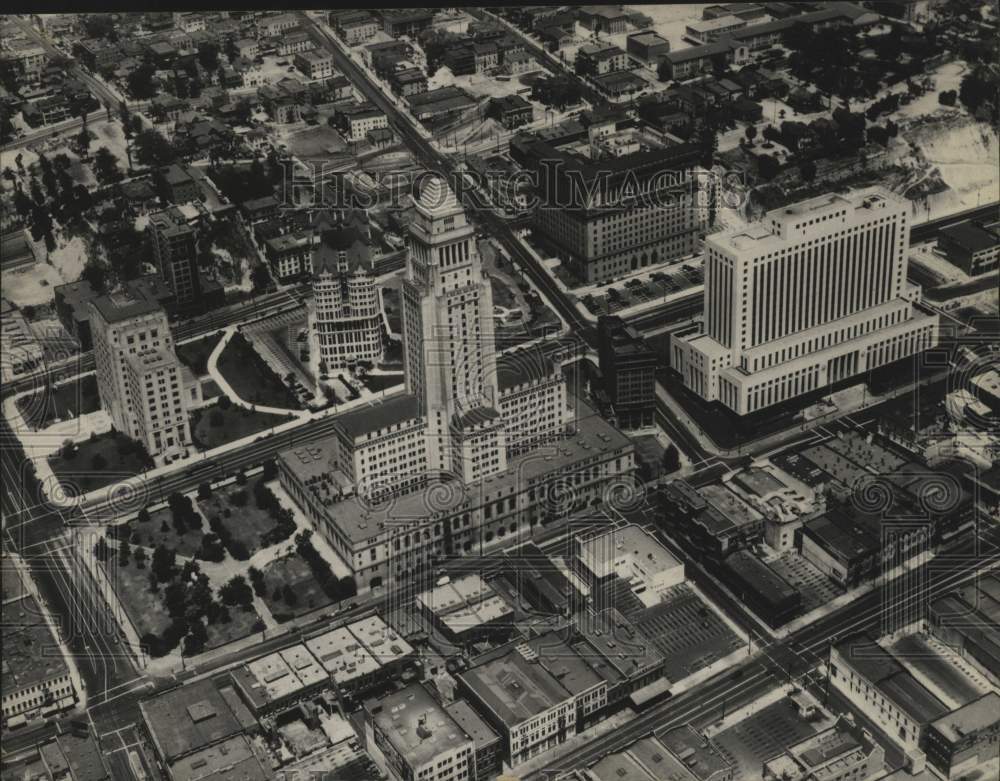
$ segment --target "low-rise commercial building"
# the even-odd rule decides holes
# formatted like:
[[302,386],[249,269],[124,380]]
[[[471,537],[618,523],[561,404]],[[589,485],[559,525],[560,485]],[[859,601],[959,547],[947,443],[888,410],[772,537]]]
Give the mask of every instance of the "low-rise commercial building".
[[308,78],[314,80],[322,80],[332,77],[334,73],[333,58],[329,52],[319,49],[314,49],[295,54],[294,64]]
[[502,741],[496,731],[463,699],[457,699],[445,705],[445,709],[455,722],[474,743],[475,773],[472,778],[476,781],[490,781],[500,774],[502,763]]
[[365,717],[366,742],[370,753],[382,770],[395,781],[471,781],[476,777],[474,741],[455,721],[422,684],[411,684],[399,691],[366,704]]
[[564,742],[576,733],[607,705],[607,684],[553,632],[506,648],[500,653],[459,675],[459,687],[504,740],[505,758],[513,767]]
[[967,220],[954,225],[943,227],[938,231],[937,248],[946,255],[949,261],[970,276],[975,276],[997,270],[1000,259],[1000,222],[987,223]]
[[145,729],[160,759],[175,779],[186,778],[183,774],[173,775],[173,767],[184,758],[215,744],[219,744],[257,727],[257,722],[232,686],[218,686],[210,679],[201,679],[175,688],[140,702],[139,707]]
[[437,628],[453,641],[468,643],[484,638],[494,638],[509,635],[512,628],[513,609],[478,575],[470,574],[450,581],[423,592],[417,596],[417,603]]
[[919,748],[928,725],[949,713],[949,708],[941,702],[888,653],[868,636],[863,634],[849,637],[830,647],[829,684],[835,689],[909,755],[915,771],[922,769],[924,762],[923,752]]
[[947,715],[930,723],[925,731],[923,746],[928,762],[947,779],[957,779],[981,773],[983,778],[990,777],[990,773],[1000,777],[1000,694],[991,691]]
[[749,606],[771,626],[778,626],[788,621],[798,612],[801,606],[801,593],[780,575],[747,550],[739,550],[727,557],[720,573],[723,580],[741,601]]
[[487,109],[487,115],[495,119],[508,130],[512,130],[523,125],[530,124],[533,120],[533,108],[531,104],[519,95],[510,95],[491,99]]
[[11,729],[32,720],[49,716],[75,706],[78,696],[70,670],[58,649],[57,639],[43,616],[43,611],[33,596],[24,593],[19,599],[5,603],[3,607],[4,627],[1,635],[3,660],[2,679],[2,715],[4,729]]
[[855,779],[859,781],[866,781],[884,770],[885,750],[866,730],[840,718],[834,725],[788,747],[781,754],[763,762],[762,781],[817,781],[821,779]]
[[651,66],[657,66],[660,60],[671,51],[669,41],[652,30],[641,31],[629,35],[626,40],[626,50],[629,55]]
[[618,47],[609,43],[586,43],[578,51],[575,66],[577,74],[584,76],[597,76],[628,69],[629,65],[628,55]]
[[286,706],[317,691],[329,684],[329,677],[326,671],[304,645],[300,644],[253,660],[235,669],[231,674],[236,689],[254,714],[260,716]]

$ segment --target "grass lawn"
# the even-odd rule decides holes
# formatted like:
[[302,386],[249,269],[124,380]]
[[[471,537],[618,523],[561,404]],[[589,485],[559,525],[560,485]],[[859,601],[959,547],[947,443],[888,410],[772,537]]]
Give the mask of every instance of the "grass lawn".
[[67,493],[74,496],[111,485],[119,481],[130,478],[140,473],[144,466],[149,466],[148,457],[138,444],[119,432],[109,432],[79,444],[75,456],[67,460],[60,452],[48,457],[49,465]]
[[[251,555],[261,548],[260,535],[275,527],[275,522],[267,512],[258,508],[254,496],[254,487],[262,478],[261,474],[247,480],[246,486],[240,487],[234,483],[215,489],[212,496],[207,500],[196,500],[197,507],[205,519],[207,531],[209,519],[217,515],[230,531],[234,539],[241,541],[247,548]],[[242,507],[237,507],[229,500],[229,496],[237,493],[242,490],[247,492],[247,504]],[[230,509],[230,517],[225,517],[225,509]]]
[[158,635],[170,625],[171,619],[162,602],[162,593],[167,584],[160,584],[159,593],[152,593],[149,588],[149,580],[150,570],[148,560],[144,569],[138,569],[133,559],[124,568],[118,564],[116,556],[104,565],[117,595],[120,601],[140,638],[149,633]]
[[373,392],[379,392],[399,385],[404,382],[404,374],[386,375],[372,375],[370,374],[365,376],[363,382],[366,387]]
[[289,409],[302,409],[299,401],[242,335],[237,333],[232,337],[220,356],[218,363],[219,370],[241,399],[250,403]]
[[95,375],[91,374],[79,380],[39,391],[38,393],[17,400],[17,407],[28,425],[35,429],[43,428],[59,420],[74,418],[100,409],[100,399]]
[[[150,513],[150,522],[140,523],[137,519],[130,522],[133,543],[148,548],[147,553],[151,558],[153,549],[160,544],[174,548],[180,556],[193,558],[201,546],[204,531],[208,531],[207,519],[204,520],[202,530],[195,530],[189,529],[183,536],[178,536],[172,524],[172,516],[169,508],[164,507]],[[164,521],[168,527],[168,532],[161,531]]]
[[207,374],[207,363],[212,352],[224,334],[221,331],[196,340],[176,346],[176,352],[180,361],[190,368],[196,375],[201,376]]
[[[277,621],[282,622],[324,606],[332,602],[315,579],[309,566],[298,554],[294,553],[287,557],[273,561],[265,567],[264,572],[267,589],[263,599]],[[274,599],[275,589],[283,588],[287,585],[294,592],[297,599],[295,606],[288,605],[281,599]]]
[[254,608],[245,608],[238,606],[228,607],[230,618],[229,623],[214,623],[206,622],[208,639],[205,648],[211,649],[245,637],[252,633],[254,624],[260,619]]
[[[215,405],[194,410],[191,414],[191,429],[193,442],[199,450],[206,450],[217,447],[286,422],[285,416],[232,406],[224,410]],[[218,420],[221,415],[221,425],[212,425],[212,419]]]
[[514,294],[503,280],[490,276],[489,278],[492,291],[494,305],[509,309],[516,308],[516,299]]
[[205,379],[201,381],[202,396],[206,401],[217,397],[221,395],[221,390],[215,381],[211,379]]

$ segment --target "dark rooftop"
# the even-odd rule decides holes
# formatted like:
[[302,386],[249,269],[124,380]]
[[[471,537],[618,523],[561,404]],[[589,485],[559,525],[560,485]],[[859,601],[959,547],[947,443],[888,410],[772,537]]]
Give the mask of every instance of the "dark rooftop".
[[355,439],[382,429],[420,417],[420,403],[416,396],[404,394],[391,397],[380,404],[375,404],[346,413],[337,418],[337,424],[346,434]]

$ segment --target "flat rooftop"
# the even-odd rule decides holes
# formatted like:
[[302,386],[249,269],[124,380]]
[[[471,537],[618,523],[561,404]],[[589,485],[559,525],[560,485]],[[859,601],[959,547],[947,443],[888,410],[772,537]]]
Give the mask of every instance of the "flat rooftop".
[[236,698],[225,697],[210,679],[202,679],[140,702],[140,708],[148,729],[165,760],[169,763],[179,757],[241,732],[255,721],[249,711]]
[[986,729],[1000,722],[1000,694],[991,691],[974,701],[932,722],[934,729],[952,743],[957,743],[964,737]]
[[2,688],[5,695],[69,674],[69,670],[64,661],[56,640],[44,618],[40,607],[34,597],[26,594],[21,599],[5,604],[3,608],[3,630],[0,634],[0,645],[2,649]]
[[699,489],[702,496],[721,513],[736,525],[741,527],[762,521],[763,515],[725,486],[720,484],[712,484]]
[[471,739],[442,706],[436,701],[422,684],[414,683],[378,701],[372,701],[366,705],[371,717],[399,753],[415,768],[420,768],[442,753],[453,750],[471,742]]
[[731,764],[712,741],[699,733],[689,726],[682,726],[655,735],[673,756],[681,761],[699,781],[706,781],[724,773],[731,768]]
[[490,725],[463,699],[457,699],[444,707],[448,713],[468,737],[472,739],[477,751],[499,742],[500,737]]
[[635,524],[629,524],[619,529],[615,529],[580,542],[579,557],[582,563],[599,577],[605,577],[613,570],[626,577],[624,570],[635,571],[644,578],[650,578],[656,574],[683,565],[653,537]]
[[325,669],[339,683],[344,683],[375,672],[382,666],[346,627],[339,627],[306,641],[305,645]]
[[504,654],[476,666],[461,674],[462,678],[484,703],[508,726],[515,726],[600,683],[601,679],[580,659],[575,650],[551,633],[509,648]]
[[[529,488],[533,483],[547,474],[571,471],[576,467],[589,469],[596,455],[630,449],[634,446],[627,437],[580,402],[581,417],[575,422],[576,434],[524,453],[509,461],[507,470],[454,491],[448,492],[447,505],[437,509],[444,514],[478,506],[484,498],[493,495],[506,495]],[[328,522],[338,527],[353,543],[362,544],[386,534],[386,526],[396,520],[411,522],[415,519],[428,517],[424,492],[416,491],[396,497],[387,510],[372,511],[366,501],[354,496],[326,508]],[[311,477],[327,477],[330,473],[329,460],[336,443],[320,441],[281,454],[280,458],[303,481]],[[365,408],[360,412],[370,414],[373,408]],[[299,451],[307,454],[300,458]]]
[[274,777],[265,770],[246,737],[242,735],[237,735],[178,760],[171,768],[171,776],[180,779],[211,779],[211,781],[266,781]]
[[378,615],[373,615],[365,619],[348,625],[349,631],[378,663],[386,665],[412,655],[414,651],[413,647],[408,643]]

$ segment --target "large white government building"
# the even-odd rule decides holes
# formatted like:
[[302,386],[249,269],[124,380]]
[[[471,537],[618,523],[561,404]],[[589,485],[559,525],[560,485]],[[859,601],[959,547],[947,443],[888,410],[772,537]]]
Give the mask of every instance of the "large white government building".
[[749,414],[934,347],[938,339],[938,316],[919,305],[920,288],[905,281],[910,229],[907,203],[880,187],[848,195],[828,194],[768,212],[762,222],[707,237],[705,251],[705,305],[703,330],[674,340],[670,363],[681,375],[684,385],[707,401],[718,401],[739,414]]
[[[608,483],[634,471],[634,448],[627,438],[588,409],[571,416],[561,369],[538,351],[522,350],[500,357],[495,354],[491,287],[481,267],[474,231],[451,190],[438,178],[426,184],[417,202],[403,295],[403,345],[406,393],[339,417],[333,436],[280,454],[279,473],[283,484],[354,573],[359,588],[382,585],[448,556],[479,552],[517,535],[530,535],[534,526],[602,497]],[[548,501],[549,485],[558,481],[560,502]]]

